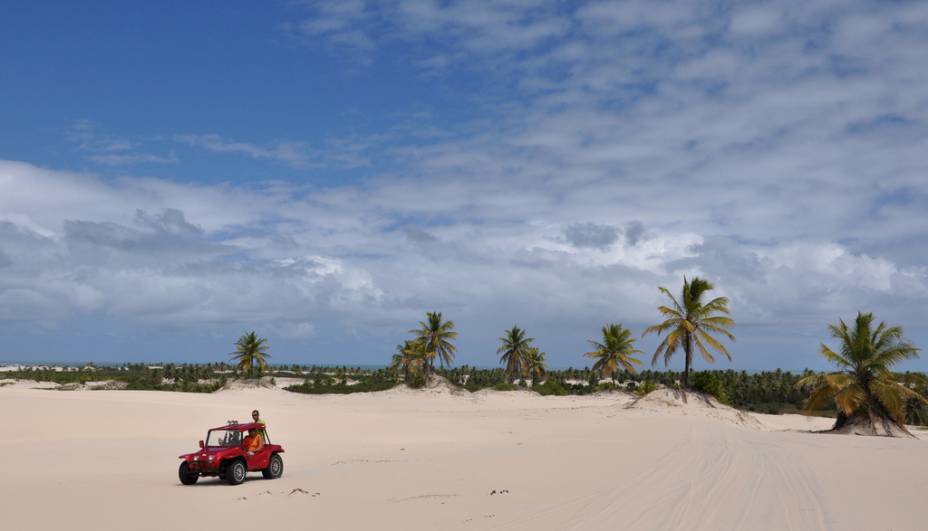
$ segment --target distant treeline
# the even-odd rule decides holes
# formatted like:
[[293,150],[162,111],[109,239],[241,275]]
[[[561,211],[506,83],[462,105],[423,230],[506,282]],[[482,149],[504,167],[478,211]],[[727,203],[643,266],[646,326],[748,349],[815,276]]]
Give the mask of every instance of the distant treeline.
[[180,365],[170,364],[155,367],[144,364],[130,364],[118,367],[114,366],[96,366],[89,364],[77,370],[56,370],[52,368],[26,368],[22,370],[0,373],[3,378],[22,379],[56,383],[65,386],[72,384],[91,384],[95,382],[123,382],[125,390],[150,390],[192,392],[213,392],[225,385],[227,376],[219,366],[225,364],[203,364],[199,365],[187,364]]
[[[584,395],[605,391],[622,390],[637,394],[645,394],[658,386],[679,388],[683,372],[645,370],[634,374],[624,371],[615,371],[614,378],[602,379],[599,372],[587,367],[558,370],[548,370],[543,379],[539,378],[534,382],[524,379],[511,380],[504,368],[478,368],[464,365],[456,368],[436,369],[435,373],[445,378],[454,385],[471,392],[487,389],[504,391],[521,389],[534,391],[543,395]],[[815,372],[810,370],[794,373],[777,369],[773,371],[752,372],[727,370],[693,372],[691,380],[694,389],[716,396],[721,402],[740,409],[770,414],[802,413],[807,395],[795,385],[800,379]],[[387,369],[369,370],[343,368],[337,370],[338,376],[333,376],[332,369],[308,368],[304,373],[306,379],[303,384],[286,388],[291,391],[313,394],[367,392],[388,389],[403,381],[403,376],[399,371]],[[913,401],[909,406],[908,423],[928,426],[928,409]],[[923,394],[928,391],[925,387],[923,373],[900,373],[899,378],[909,387]],[[422,387],[426,381],[415,376],[407,383],[413,387]],[[834,409],[823,409],[815,414],[834,417]],[[349,379],[358,382],[351,386]]]
[[[118,366],[104,365],[99,366],[89,363],[81,367],[60,367],[56,369],[54,366],[28,367],[19,370],[0,373],[0,379],[21,379],[56,383],[62,385],[112,381],[125,383],[125,390],[149,390],[191,392],[213,392],[223,387],[228,380],[246,376],[235,366],[220,362],[207,364],[137,363]],[[327,367],[294,364],[290,365],[268,366],[263,375],[271,377],[286,377],[305,378],[308,374],[321,383],[316,387],[331,388],[331,391],[320,390],[314,392],[342,392],[337,384],[344,381],[347,374],[356,380],[368,380],[379,371],[353,367]],[[373,388],[359,387],[355,390],[353,385],[350,392],[386,389],[398,383],[394,380],[388,384],[381,383]]]
[[[598,392],[621,390],[639,394],[646,393],[657,386],[678,387],[682,377],[682,372],[645,370],[633,374],[623,371],[615,371],[614,378],[602,379],[598,371],[587,368],[552,369],[535,381],[509,378],[504,368],[478,368],[465,365],[448,369],[435,369],[436,373],[461,389],[473,392],[484,389],[507,390],[529,390],[545,395],[585,395]],[[25,379],[67,384],[109,381],[125,382],[125,389],[191,392],[212,392],[222,387],[226,381],[240,376],[233,366],[223,363],[201,364],[169,364],[160,365],[130,364],[119,367],[88,365],[77,370],[27,369],[2,373],[1,378]],[[772,414],[801,412],[807,396],[795,386],[798,380],[815,372],[808,370],[796,373],[779,370],[754,372],[727,370],[693,372],[691,382],[695,389],[714,395],[722,402],[741,409]],[[386,390],[401,384],[404,376],[395,370],[329,366],[282,365],[268,367],[265,376],[301,378],[303,383],[286,387],[288,391],[312,394],[343,394]],[[904,384],[924,395],[928,392],[924,374],[907,372],[897,375]],[[913,402],[909,405],[907,422],[918,425],[928,425],[928,409]],[[411,387],[422,387],[425,379],[413,378],[408,382]],[[831,408],[816,413],[823,416],[835,416]]]

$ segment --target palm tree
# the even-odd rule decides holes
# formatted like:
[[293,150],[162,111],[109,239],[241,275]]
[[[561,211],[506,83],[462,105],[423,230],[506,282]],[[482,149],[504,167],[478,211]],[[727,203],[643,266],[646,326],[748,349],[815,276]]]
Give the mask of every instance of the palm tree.
[[401,345],[397,345],[396,350],[392,358],[390,369],[394,371],[402,371],[405,383],[409,383],[411,376],[418,374],[423,367],[426,358],[424,349],[421,342],[413,340],[407,340]]
[[547,370],[546,359],[546,354],[535,347],[530,347],[526,353],[523,366],[522,378],[529,378],[533,386],[537,384],[545,375]]
[[829,325],[831,335],[841,343],[840,352],[835,352],[825,344],[821,344],[821,355],[841,369],[833,373],[808,375],[797,382],[796,387],[811,390],[806,406],[807,414],[834,402],[838,412],[837,419],[832,429],[872,435],[893,435],[900,432],[911,435],[904,426],[907,402],[912,401],[928,405],[928,399],[904,384],[903,380],[892,373],[890,367],[903,360],[917,358],[919,349],[904,339],[902,327],[891,327],[881,322],[873,329],[873,313],[858,313],[852,329],[841,319],[838,325]]
[[438,312],[426,312],[427,320],[419,322],[420,328],[409,331],[416,336],[415,341],[421,342],[425,353],[425,368],[427,375],[433,371],[435,357],[439,360],[441,367],[453,364],[456,348],[451,341],[459,335],[454,330],[454,325],[453,321],[442,322],[442,314]]
[[253,331],[240,337],[235,344],[236,350],[230,355],[233,360],[238,361],[237,368],[245,373],[247,370],[248,377],[253,377],[256,364],[260,374],[264,372],[266,368],[266,358],[272,357],[267,352],[267,338],[257,338],[257,334]]
[[633,356],[642,352],[635,347],[635,339],[631,337],[631,332],[618,323],[614,324],[608,324],[602,327],[602,343],[594,340],[587,340],[596,349],[584,355],[596,360],[592,369],[599,372],[603,378],[610,377],[615,381],[615,375],[620,365],[631,374],[637,372],[633,364],[641,364],[641,361]]
[[671,300],[672,308],[662,305],[657,308],[665,318],[664,322],[646,328],[642,336],[655,331],[659,335],[666,331],[670,331],[653,354],[652,365],[656,364],[659,357],[663,354],[665,367],[677,349],[682,345],[685,355],[685,369],[683,375],[683,388],[688,387],[688,377],[692,363],[694,346],[699,350],[705,360],[711,363],[715,360],[709,349],[719,352],[731,361],[731,357],[727,349],[710,333],[719,333],[734,341],[736,337],[728,330],[736,325],[729,316],[728,301],[727,297],[718,297],[706,303],[701,302],[703,295],[715,287],[709,282],[695,276],[690,282],[684,278],[681,300],[677,300],[666,287],[658,288]]
[[520,329],[517,325],[512,328],[504,332],[504,336],[500,337],[501,345],[496,352],[501,355],[500,362],[506,366],[506,372],[507,378],[512,379],[514,375],[522,375],[527,355],[535,338],[526,337],[524,329]]

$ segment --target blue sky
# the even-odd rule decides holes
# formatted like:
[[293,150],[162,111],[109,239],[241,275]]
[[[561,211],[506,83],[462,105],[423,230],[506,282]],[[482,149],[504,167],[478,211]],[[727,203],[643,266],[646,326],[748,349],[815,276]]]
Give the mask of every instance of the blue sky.
[[[459,325],[460,363],[493,365],[498,336],[514,323],[527,329],[555,366],[582,365],[586,342],[607,322],[622,322],[637,332],[656,320],[660,284],[677,291],[684,275],[704,275],[728,298],[739,326],[733,361],[715,365],[740,369],[824,367],[816,352],[829,324],[863,309],[906,329],[913,342],[928,346],[928,177],[927,6],[922,2],[460,2],[343,0],[339,2],[115,3],[80,9],[71,2],[8,3],[0,14],[0,329],[6,338],[0,360],[223,360],[238,334],[253,329],[270,338],[275,361],[359,364],[383,362],[427,310],[440,310]],[[644,338],[641,349],[652,352],[656,341]],[[928,369],[925,359],[908,367]]]

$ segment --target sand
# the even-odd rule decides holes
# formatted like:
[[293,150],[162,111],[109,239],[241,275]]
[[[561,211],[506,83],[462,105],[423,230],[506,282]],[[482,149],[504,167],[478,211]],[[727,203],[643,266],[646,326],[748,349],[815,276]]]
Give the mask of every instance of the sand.
[[[276,389],[237,389],[208,394],[120,391],[59,392],[21,383],[0,387],[0,403],[7,425],[0,446],[5,462],[0,490],[0,516],[6,529],[117,529],[526,530],[659,529],[663,530],[924,529],[923,498],[928,489],[928,441],[809,433],[829,426],[830,420],[790,415],[749,415],[713,406],[679,405],[661,394],[633,406],[634,398],[618,393],[584,397],[543,397],[527,392],[456,393],[441,387],[422,392],[403,390],[341,396],[300,395]],[[178,454],[193,451],[207,428],[234,418],[244,420],[252,408],[259,408],[268,422],[270,437],[286,447],[284,477],[265,481],[258,473],[236,488],[207,477],[194,486],[181,486],[177,478]]]

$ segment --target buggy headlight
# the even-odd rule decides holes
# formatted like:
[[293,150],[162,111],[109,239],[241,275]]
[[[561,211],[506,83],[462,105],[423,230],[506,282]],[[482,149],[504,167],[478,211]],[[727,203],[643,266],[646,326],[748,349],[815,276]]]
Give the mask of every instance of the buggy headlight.
[[214,457],[213,455],[209,455],[208,457],[208,461],[213,461]]

